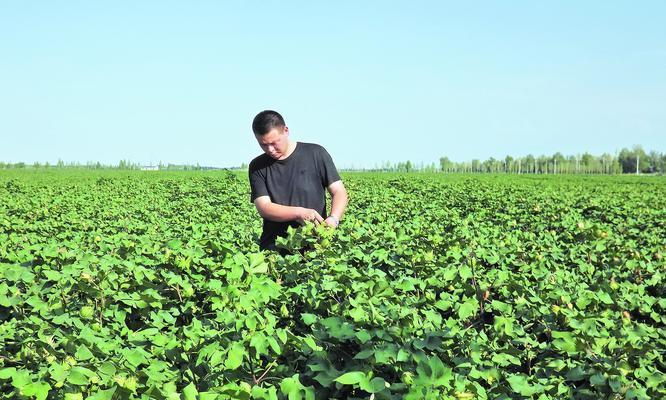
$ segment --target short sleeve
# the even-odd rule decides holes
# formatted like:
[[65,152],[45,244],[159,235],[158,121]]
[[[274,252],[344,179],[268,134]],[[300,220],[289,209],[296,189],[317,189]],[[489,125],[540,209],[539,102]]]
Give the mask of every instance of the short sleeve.
[[250,166],[249,173],[249,178],[251,189],[251,197],[250,201],[253,203],[258,197],[265,196],[269,195],[266,185],[266,180],[260,169],[254,169]]
[[319,165],[321,175],[322,183],[323,187],[327,187],[331,184],[341,179],[330,155],[322,146],[319,159],[320,161],[320,167]]

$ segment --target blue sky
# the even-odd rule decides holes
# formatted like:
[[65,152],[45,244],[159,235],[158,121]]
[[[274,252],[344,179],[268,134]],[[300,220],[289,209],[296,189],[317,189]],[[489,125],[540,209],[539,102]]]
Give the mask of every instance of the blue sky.
[[295,140],[320,143],[328,149],[339,167],[371,167],[384,161],[436,162],[443,154],[457,161],[511,155],[593,152],[599,154],[638,144],[649,150],[666,151],[666,2],[660,1],[510,1],[465,2],[365,1],[322,2],[270,1],[124,2],[120,1],[0,2],[0,161],[98,161],[116,164],[121,158],[137,162],[194,163],[216,166],[241,165],[261,152],[250,130],[252,117],[265,108],[282,112]]

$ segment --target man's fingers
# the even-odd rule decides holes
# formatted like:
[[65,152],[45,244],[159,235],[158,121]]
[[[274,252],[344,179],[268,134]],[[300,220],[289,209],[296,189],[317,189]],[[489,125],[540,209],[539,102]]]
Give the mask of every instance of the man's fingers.
[[329,217],[327,218],[326,218],[324,222],[329,226],[336,229],[337,225],[333,219]]
[[309,212],[306,212],[299,221],[303,221],[301,222],[304,223],[307,221],[312,221],[315,225],[319,225],[320,223],[324,222],[324,220],[319,213],[315,210],[310,209]]

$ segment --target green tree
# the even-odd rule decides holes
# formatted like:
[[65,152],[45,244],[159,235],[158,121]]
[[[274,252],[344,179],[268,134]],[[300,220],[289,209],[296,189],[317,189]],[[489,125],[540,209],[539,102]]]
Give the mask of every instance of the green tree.
[[504,160],[504,172],[514,172],[513,168],[514,166],[514,158],[509,155],[507,155]]
[[664,171],[662,163],[662,155],[655,151],[651,151],[648,155],[647,153],[648,172],[653,173],[663,173]]
[[624,148],[620,151],[618,158],[622,167],[622,173],[633,173],[646,172],[649,165],[647,155],[640,145],[636,145],[631,150]]
[[452,166],[453,163],[451,161],[448,157],[444,156],[439,159],[440,166],[440,170],[443,172],[450,172],[450,170]]

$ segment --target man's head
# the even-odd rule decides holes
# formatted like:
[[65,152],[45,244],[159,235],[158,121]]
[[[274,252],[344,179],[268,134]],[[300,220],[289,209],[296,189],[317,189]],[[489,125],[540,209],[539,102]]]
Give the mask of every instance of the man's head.
[[286,158],[288,154],[290,141],[288,137],[289,131],[282,116],[275,111],[269,110],[265,110],[256,115],[252,124],[252,129],[259,144],[263,151],[272,158],[278,160]]

